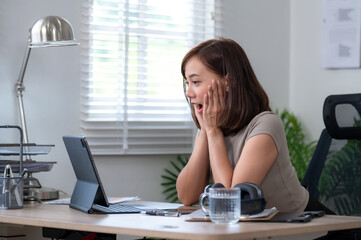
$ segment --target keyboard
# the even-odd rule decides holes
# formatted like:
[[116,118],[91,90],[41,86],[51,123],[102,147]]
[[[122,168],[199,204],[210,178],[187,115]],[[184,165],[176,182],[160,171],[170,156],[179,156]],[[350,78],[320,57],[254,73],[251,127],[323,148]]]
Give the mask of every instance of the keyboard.
[[140,209],[129,205],[121,205],[117,204],[109,205],[108,207],[96,204],[93,204],[92,208],[90,213],[100,213],[113,214],[132,213],[140,213],[141,211]]

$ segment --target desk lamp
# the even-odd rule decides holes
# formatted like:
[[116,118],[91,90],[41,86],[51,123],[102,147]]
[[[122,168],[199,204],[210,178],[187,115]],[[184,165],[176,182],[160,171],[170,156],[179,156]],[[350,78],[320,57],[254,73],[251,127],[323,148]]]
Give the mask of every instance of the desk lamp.
[[[25,54],[18,79],[17,78],[16,86],[19,110],[20,114],[21,124],[23,131],[24,146],[29,143],[27,128],[24,109],[23,100],[23,92],[25,89],[23,82],[24,82],[24,76],[28,62],[30,54],[32,48],[53,47],[72,46],[80,44],[75,41],[72,27],[68,21],[60,17],[56,16],[48,16],[38,20],[29,30],[28,41]],[[26,156],[26,160],[31,160],[30,154]],[[44,195],[48,196],[49,192]],[[57,190],[54,194],[58,194]],[[29,180],[32,177],[28,176]]]

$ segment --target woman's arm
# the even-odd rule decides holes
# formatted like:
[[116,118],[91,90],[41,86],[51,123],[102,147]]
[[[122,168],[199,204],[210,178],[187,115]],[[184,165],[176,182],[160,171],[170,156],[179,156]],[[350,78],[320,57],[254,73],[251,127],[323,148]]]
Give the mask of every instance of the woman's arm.
[[213,179],[215,183],[222,183],[226,187],[231,187],[232,180],[233,174],[233,170],[229,160],[227,152],[223,134],[220,129],[215,129],[211,131],[207,131],[208,144],[209,148],[209,154],[212,172]]
[[267,134],[260,134],[252,137],[246,142],[238,162],[233,170],[228,157],[223,136],[221,132],[217,132],[213,133],[208,133],[211,166],[214,182],[221,183],[226,187],[230,187],[243,182],[251,182],[260,185],[263,181],[276,159],[278,152],[276,145],[272,137]]
[[208,150],[208,146],[207,137],[204,131],[200,130],[200,131],[196,138],[193,151],[191,156],[187,164],[183,169],[177,178],[177,182],[176,186],[178,194],[178,199],[185,205],[191,205],[197,202],[201,193],[203,192],[205,186],[209,183],[210,169]]
[[261,134],[251,137],[245,144],[238,162],[234,170],[232,182],[232,186],[244,182],[251,182],[260,185],[268,173],[276,159],[278,154],[278,151],[275,143],[273,139],[270,135],[266,134]]

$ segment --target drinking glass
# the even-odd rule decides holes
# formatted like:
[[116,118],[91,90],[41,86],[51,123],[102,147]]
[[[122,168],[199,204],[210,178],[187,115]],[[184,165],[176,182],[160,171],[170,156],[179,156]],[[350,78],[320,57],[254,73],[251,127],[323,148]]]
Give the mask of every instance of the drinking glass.
[[[237,223],[240,219],[241,206],[240,193],[240,188],[209,188],[209,191],[201,194],[200,198],[200,202],[201,208],[205,213],[209,215],[212,222],[219,224],[232,224]],[[206,206],[208,203],[208,209]]]

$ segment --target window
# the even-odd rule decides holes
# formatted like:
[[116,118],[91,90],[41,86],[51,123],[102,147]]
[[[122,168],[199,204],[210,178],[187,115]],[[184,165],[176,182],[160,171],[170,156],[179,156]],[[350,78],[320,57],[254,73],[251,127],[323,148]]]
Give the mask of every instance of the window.
[[212,0],[194,0],[180,1],[158,0],[93,0],[83,2],[82,6],[81,51],[81,123],[82,133],[87,136],[92,152],[97,155],[134,154],[173,154],[190,153],[192,149],[193,138],[195,129],[190,114],[189,107],[184,96],[180,67],[182,59],[190,48],[207,39],[213,38],[218,35],[219,27],[219,4]]

